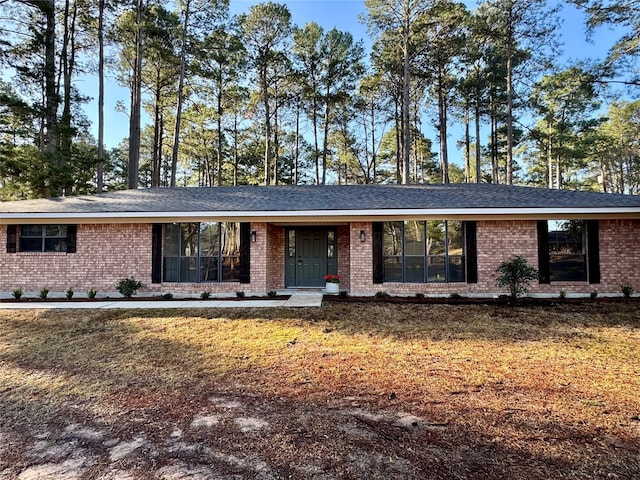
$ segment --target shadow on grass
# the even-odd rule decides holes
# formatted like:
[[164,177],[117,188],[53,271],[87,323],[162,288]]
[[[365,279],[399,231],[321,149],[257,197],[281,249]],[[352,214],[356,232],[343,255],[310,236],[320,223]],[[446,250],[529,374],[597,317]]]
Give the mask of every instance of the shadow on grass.
[[[496,396],[507,396],[502,387],[481,378],[474,388],[466,377],[476,367],[465,351],[456,352],[448,361],[442,354],[431,359],[420,343],[456,341],[523,342],[565,339],[579,340],[592,338],[580,328],[638,327],[638,312],[614,306],[593,311],[571,305],[534,312],[528,308],[425,306],[330,305],[319,309],[249,309],[97,311],[80,313],[72,311],[0,313],[2,389],[0,399],[0,433],[22,439],[23,449],[40,433],[50,431],[59,436],[70,423],[94,426],[117,438],[130,438],[141,431],[159,447],[176,427],[186,430],[185,439],[235,455],[247,451],[264,458],[278,476],[303,476],[290,466],[296,462],[316,462],[320,451],[322,471],[339,478],[600,478],[613,475],[626,479],[639,472],[637,434],[617,444],[611,428],[602,428],[594,418],[582,417],[571,423],[543,408],[504,402],[516,408],[496,407]],[[272,427],[263,434],[241,434],[227,421],[203,433],[188,433],[192,418],[211,409],[211,395],[241,400],[244,415],[262,415]],[[360,407],[375,412],[413,412],[424,419],[425,426],[414,431],[400,430],[390,438],[356,423],[357,435],[344,426],[352,422],[352,401],[344,398],[355,398]],[[424,366],[451,370],[462,377],[460,391],[439,388],[437,375]],[[156,467],[186,454],[166,454],[160,461],[145,449],[140,469]],[[379,357],[366,349],[342,352],[332,333],[358,337],[348,348],[379,348]],[[389,462],[380,458],[406,459],[411,466],[390,471]],[[100,443],[86,446],[94,449],[106,463],[109,457]],[[401,343],[416,344],[406,354],[393,352]],[[392,402],[386,394],[391,387],[399,396]],[[402,378],[412,368],[420,377]],[[509,399],[529,387],[509,391]],[[431,429],[430,422],[444,425]],[[16,456],[14,462],[29,462]],[[301,337],[313,334],[313,341]]]

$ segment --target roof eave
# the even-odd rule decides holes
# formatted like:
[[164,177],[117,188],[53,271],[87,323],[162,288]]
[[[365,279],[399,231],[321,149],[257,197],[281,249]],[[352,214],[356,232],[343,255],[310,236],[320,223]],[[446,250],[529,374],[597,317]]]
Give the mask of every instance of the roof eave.
[[640,219],[640,207],[563,208],[489,208],[429,209],[341,210],[269,211],[195,211],[173,212],[168,211],[148,212],[26,212],[0,213],[0,224],[51,223],[69,222],[78,223],[161,223],[189,221],[240,221],[304,223],[327,223],[351,221],[384,221],[422,219],[496,220],[570,219]]

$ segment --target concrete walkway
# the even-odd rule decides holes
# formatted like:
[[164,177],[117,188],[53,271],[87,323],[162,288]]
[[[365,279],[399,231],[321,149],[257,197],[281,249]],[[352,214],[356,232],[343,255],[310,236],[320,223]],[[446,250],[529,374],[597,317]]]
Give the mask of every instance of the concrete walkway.
[[70,302],[61,301],[33,302],[6,302],[0,303],[0,310],[29,309],[161,309],[210,308],[294,307],[319,307],[322,303],[323,294],[319,292],[293,292],[288,300],[276,299],[226,300],[139,300],[112,300],[85,302],[78,301]]

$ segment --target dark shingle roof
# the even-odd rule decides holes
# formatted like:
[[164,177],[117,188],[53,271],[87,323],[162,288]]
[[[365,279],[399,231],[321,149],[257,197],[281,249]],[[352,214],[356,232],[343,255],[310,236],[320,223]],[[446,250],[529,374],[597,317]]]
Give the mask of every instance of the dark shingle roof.
[[252,186],[197,188],[193,187],[129,190],[86,196],[6,202],[0,203],[0,219],[4,214],[55,213],[80,214],[126,213],[235,212],[285,212],[349,210],[378,212],[414,209],[427,210],[492,209],[634,209],[640,213],[640,196],[622,195],[488,184],[429,184],[421,185],[279,186]]

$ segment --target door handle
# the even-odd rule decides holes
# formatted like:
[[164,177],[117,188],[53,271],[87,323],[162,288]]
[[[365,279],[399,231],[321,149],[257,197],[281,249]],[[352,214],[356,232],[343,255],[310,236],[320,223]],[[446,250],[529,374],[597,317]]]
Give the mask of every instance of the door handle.
[[303,260],[299,259],[298,262],[298,266],[303,266],[304,263]]

